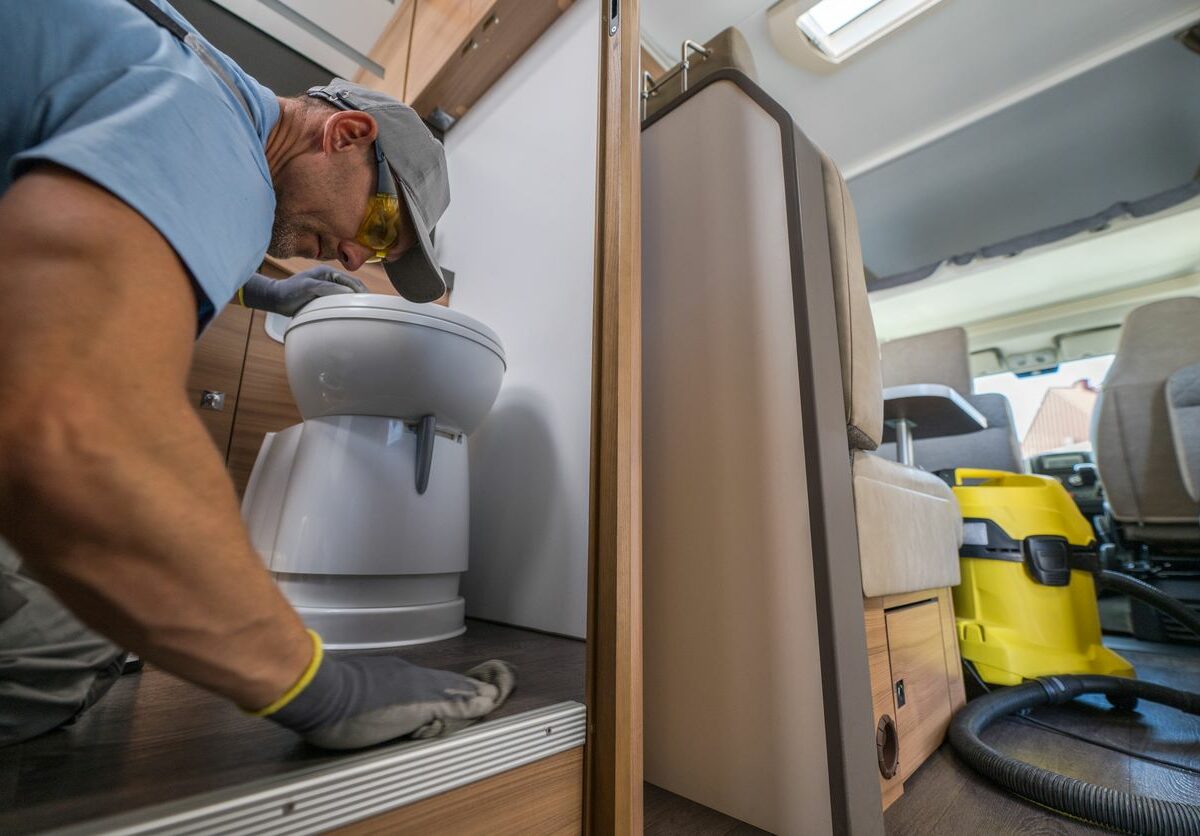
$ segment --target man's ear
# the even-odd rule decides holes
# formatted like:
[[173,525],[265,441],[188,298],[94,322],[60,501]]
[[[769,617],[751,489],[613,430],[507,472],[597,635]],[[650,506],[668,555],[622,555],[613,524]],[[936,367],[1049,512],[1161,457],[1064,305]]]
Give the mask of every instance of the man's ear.
[[328,153],[344,151],[367,146],[374,142],[378,133],[378,127],[375,118],[361,111],[338,111],[329,116],[326,121],[323,139],[324,150]]

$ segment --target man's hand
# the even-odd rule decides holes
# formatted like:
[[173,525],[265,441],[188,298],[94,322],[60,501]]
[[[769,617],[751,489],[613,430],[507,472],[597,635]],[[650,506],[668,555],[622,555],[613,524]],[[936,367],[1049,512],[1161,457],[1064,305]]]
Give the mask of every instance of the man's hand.
[[287,279],[274,280],[255,273],[243,287],[243,299],[247,307],[292,317],[308,303],[323,296],[345,293],[368,293],[366,285],[358,279],[328,266],[321,265],[293,275]]
[[288,692],[281,707],[270,706],[261,713],[302,735],[310,743],[328,749],[348,749],[364,747],[400,737],[427,738],[453,733],[497,709],[515,688],[516,673],[508,663],[492,659],[469,670],[466,675],[420,667],[390,655],[323,657],[318,641],[307,684],[302,678],[297,693]]

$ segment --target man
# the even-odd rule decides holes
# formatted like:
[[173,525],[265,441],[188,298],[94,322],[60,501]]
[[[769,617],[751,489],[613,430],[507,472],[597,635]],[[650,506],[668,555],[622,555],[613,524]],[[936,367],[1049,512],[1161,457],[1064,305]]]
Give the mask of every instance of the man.
[[353,748],[405,735],[430,736],[458,728],[498,707],[513,687],[513,671],[502,662],[487,662],[464,675],[415,667],[390,656],[328,658],[266,574],[241,524],[233,487],[184,390],[194,336],[230,298],[290,314],[316,295],[363,290],[356,280],[326,269],[276,283],[252,274],[265,253],[340,261],[347,270],[380,258],[401,295],[429,302],[445,291],[428,236],[449,200],[444,153],[410,108],[339,79],[298,99],[277,98],[197,35],[164,0],[3,0],[0,43],[10,81],[0,101],[0,288],[7,297],[0,314],[0,532],[24,562],[0,557],[0,742],[18,741],[66,723],[101,694],[120,668],[123,648],[330,748]]

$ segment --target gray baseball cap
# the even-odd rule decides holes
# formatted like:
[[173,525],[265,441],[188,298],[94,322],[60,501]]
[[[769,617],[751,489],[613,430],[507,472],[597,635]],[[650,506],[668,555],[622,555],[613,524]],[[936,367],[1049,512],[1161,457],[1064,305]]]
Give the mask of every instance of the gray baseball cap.
[[447,164],[444,149],[412,108],[387,95],[336,77],[329,84],[310,88],[306,95],[324,99],[341,109],[361,111],[372,116],[378,124],[378,144],[396,181],[417,233],[419,245],[411,248],[396,260],[383,263],[387,274],[399,294],[413,302],[431,302],[445,294],[446,282],[433,252],[432,232],[450,201]]

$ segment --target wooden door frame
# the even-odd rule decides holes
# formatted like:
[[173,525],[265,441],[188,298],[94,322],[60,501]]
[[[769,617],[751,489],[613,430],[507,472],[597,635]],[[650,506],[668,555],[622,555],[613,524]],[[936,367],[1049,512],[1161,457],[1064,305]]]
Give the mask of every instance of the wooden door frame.
[[[640,51],[639,0],[601,0],[595,274],[587,679],[588,732],[585,769],[584,832],[591,834],[641,834],[642,801],[641,384],[641,286]],[[610,19],[612,7],[619,9],[615,22]]]

